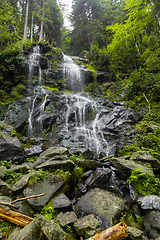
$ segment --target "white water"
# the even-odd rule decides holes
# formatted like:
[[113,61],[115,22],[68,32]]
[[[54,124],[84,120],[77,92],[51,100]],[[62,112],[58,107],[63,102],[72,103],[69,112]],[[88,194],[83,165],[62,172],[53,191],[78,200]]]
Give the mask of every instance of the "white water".
[[66,80],[67,86],[70,91],[77,92],[81,92],[83,90],[84,84],[84,79],[82,78],[81,69],[77,64],[75,64],[71,57],[67,56],[63,54],[63,60],[64,58],[63,67],[63,78]]

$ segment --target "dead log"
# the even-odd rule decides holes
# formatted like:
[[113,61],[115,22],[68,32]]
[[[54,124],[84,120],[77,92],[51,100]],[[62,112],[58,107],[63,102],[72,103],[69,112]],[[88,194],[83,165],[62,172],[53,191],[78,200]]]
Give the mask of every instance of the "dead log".
[[126,238],[128,236],[126,232],[127,228],[127,226],[125,222],[121,222],[117,224],[99,233],[98,233],[91,238],[87,239],[90,240],[122,240]]
[[10,222],[20,226],[24,226],[28,225],[32,220],[33,222],[33,218],[27,216],[17,212],[11,210],[5,209],[7,208],[0,207],[0,218],[4,220],[10,221]]

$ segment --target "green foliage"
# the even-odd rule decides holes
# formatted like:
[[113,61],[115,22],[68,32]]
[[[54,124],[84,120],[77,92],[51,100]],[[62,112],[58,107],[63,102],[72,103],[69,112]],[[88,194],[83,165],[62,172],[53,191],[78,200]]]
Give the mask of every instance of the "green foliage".
[[146,173],[139,171],[141,170],[135,170],[134,172],[133,170],[131,175],[127,180],[127,182],[133,186],[135,196],[138,196],[136,195],[141,194],[145,196],[148,195],[160,195],[160,179],[155,177],[154,175],[144,174]]
[[57,215],[58,214],[56,210],[52,207],[50,205],[52,204],[49,203],[48,205],[44,206],[40,213],[41,214],[47,219],[49,220],[54,219]]
[[0,230],[3,234],[3,238],[6,239],[7,239],[12,232],[16,227],[16,225],[4,220],[2,221],[0,221]]
[[34,173],[30,179],[29,180],[28,184],[29,186],[33,186],[33,185],[41,180],[42,180],[48,177],[49,173],[48,171],[44,171],[43,169],[39,169],[38,171],[32,170],[33,174]]
[[56,91],[60,91],[59,90],[56,86],[56,88],[54,88],[47,86],[41,86],[47,89],[52,92]]
[[6,160],[2,160],[4,161],[0,161],[0,166],[5,166],[8,170],[10,168],[12,164],[12,160],[8,161]]
[[33,163],[37,160],[38,156],[31,156],[33,157],[28,157],[25,161],[25,162],[32,163]]
[[13,171],[10,169],[8,170],[7,170],[5,174],[4,181],[8,184],[13,185],[17,182],[19,181],[19,177],[23,174],[19,173],[17,173]]
[[110,58],[110,56],[106,49],[107,48],[99,49],[99,48],[96,44],[94,45],[92,45],[90,49],[90,59],[91,63],[94,67],[96,70],[107,71],[109,70]]

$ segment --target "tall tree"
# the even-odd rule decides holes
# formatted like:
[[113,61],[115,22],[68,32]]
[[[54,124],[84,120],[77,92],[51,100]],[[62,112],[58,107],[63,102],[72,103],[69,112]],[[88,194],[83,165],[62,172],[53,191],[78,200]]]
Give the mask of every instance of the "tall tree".
[[25,21],[24,26],[24,36],[23,37],[25,41],[27,38],[28,22],[28,18],[29,8],[29,0],[27,0],[26,9]]

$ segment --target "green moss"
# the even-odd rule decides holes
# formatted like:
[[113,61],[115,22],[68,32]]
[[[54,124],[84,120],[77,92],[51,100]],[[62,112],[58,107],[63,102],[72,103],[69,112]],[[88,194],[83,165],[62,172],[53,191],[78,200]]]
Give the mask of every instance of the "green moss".
[[137,196],[139,194],[143,194],[144,196],[149,195],[156,195],[160,196],[160,179],[155,177],[154,175],[144,174],[146,173],[139,171],[141,170],[135,170],[134,172],[133,170],[131,176],[127,179],[127,183],[131,184],[133,187],[135,196]]
[[41,86],[47,89],[52,92],[56,91],[60,91],[59,90],[57,87],[54,88],[47,86]]

